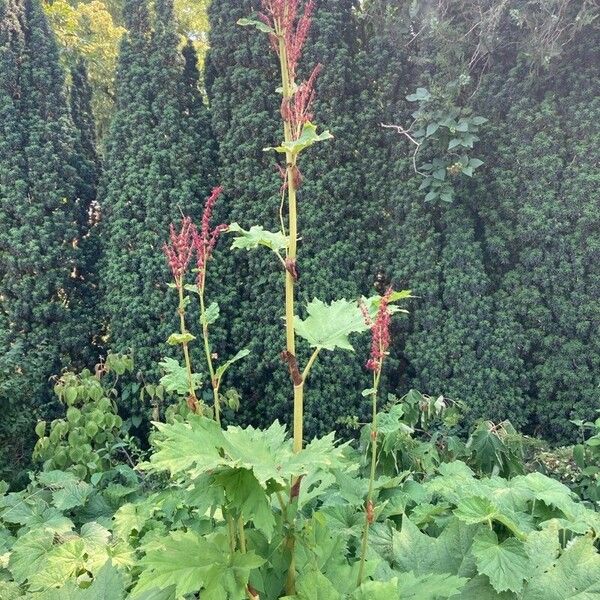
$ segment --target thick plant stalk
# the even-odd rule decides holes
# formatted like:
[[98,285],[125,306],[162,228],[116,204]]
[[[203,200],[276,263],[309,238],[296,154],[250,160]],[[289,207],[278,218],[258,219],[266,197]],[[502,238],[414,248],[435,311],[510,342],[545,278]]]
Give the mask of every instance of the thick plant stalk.
[[[189,404],[193,406],[195,411],[199,411],[199,403],[195,391],[193,380],[193,374],[190,355],[189,351],[188,342],[184,341],[182,345],[188,381],[189,391]],[[178,313],[180,321],[180,331],[183,336],[188,333],[186,328],[185,319],[184,297],[183,290],[183,284],[182,282],[177,286],[179,297]]]
[[364,575],[364,569],[368,540],[370,526],[373,520],[373,513],[374,509],[372,501],[376,467],[377,451],[377,439],[378,435],[377,424],[377,398],[381,372],[379,369],[373,375],[373,390],[371,395],[372,405],[371,438],[371,458],[369,484],[365,508],[365,520],[361,545],[360,563],[357,582],[357,586],[361,585]]
[[208,325],[206,317],[206,310],[204,298],[205,280],[205,273],[202,273],[201,280],[198,284],[198,293],[200,301],[200,322],[202,331],[204,350],[211,381],[211,385],[213,390],[214,406],[214,414],[215,420],[219,425],[221,424],[220,413],[219,390],[219,382],[216,376],[212,358],[212,354],[209,340]]
[[[286,175],[288,206],[288,225],[289,243],[286,255],[285,290],[285,312],[286,348],[288,359],[295,362],[296,353],[295,348],[294,313],[295,291],[295,265],[297,257],[297,222],[296,183],[294,174],[296,158],[289,150],[286,154]],[[303,379],[293,378],[293,391],[294,395],[293,412],[293,449],[295,453],[301,451],[303,443]],[[284,103],[290,101],[293,95],[293,86],[288,69],[287,51],[284,36],[280,35],[278,40],[281,77],[283,99]],[[290,122],[284,118],[284,142],[294,141]]]
[[[286,253],[285,288],[285,321],[287,358],[292,376],[293,390],[293,451],[297,453],[302,450],[303,440],[303,380],[293,376],[294,367],[297,372],[294,321],[295,281],[294,276],[297,253],[297,222],[296,187],[294,179],[295,158],[289,150],[286,154],[286,175],[288,206],[288,227],[289,243]],[[283,102],[291,100],[293,93],[293,87],[289,77],[286,45],[284,36],[280,35],[278,40]],[[290,523],[290,532],[286,541],[290,554],[290,562],[286,584],[286,594],[291,595],[295,594],[295,539],[292,527]],[[288,120],[284,119],[284,142],[292,142],[292,134],[291,125]],[[292,482],[292,491],[296,488],[298,482],[295,478]],[[289,501],[294,501],[295,497],[291,497]]]

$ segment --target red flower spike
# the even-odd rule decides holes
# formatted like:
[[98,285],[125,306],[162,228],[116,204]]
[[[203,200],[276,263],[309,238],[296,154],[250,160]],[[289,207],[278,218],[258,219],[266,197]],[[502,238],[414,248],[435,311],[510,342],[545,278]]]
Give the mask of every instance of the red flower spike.
[[[289,81],[293,83],[296,78],[296,69],[310,30],[314,8],[314,0],[306,0],[301,16],[298,11],[303,0],[262,0],[263,13],[258,16],[262,21],[274,30],[277,34],[270,34],[270,41],[275,53],[280,54],[278,35],[283,38],[286,51],[286,65]],[[295,139],[299,136],[301,131],[301,126],[312,118],[309,110],[314,97],[314,82],[321,69],[321,65],[317,65],[306,82],[300,84],[292,99],[284,99],[281,106],[281,112],[283,119],[290,122]]]
[[177,285],[180,285],[187,269],[193,253],[193,239],[197,232],[196,228],[189,217],[183,217],[181,224],[181,228],[178,233],[172,223],[170,226],[170,243],[163,245],[163,250],[167,258],[173,276]]
[[195,229],[193,233],[193,247],[196,253],[196,260],[198,272],[198,281],[199,285],[203,285],[207,261],[209,260],[215,247],[219,237],[229,227],[225,224],[220,224],[211,230],[210,226],[210,222],[215,204],[223,190],[220,186],[213,189],[210,195],[205,202],[200,231]]
[[366,364],[366,368],[375,372],[380,372],[386,355],[390,345],[390,331],[391,315],[389,309],[389,300],[393,291],[390,286],[380,300],[380,305],[374,322],[372,326],[372,340],[370,357]]

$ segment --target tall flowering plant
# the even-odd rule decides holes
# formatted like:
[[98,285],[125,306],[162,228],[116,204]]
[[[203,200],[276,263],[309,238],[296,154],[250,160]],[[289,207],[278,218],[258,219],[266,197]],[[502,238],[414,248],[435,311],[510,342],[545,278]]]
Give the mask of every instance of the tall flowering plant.
[[[302,545],[305,535],[314,525],[306,497],[316,498],[335,481],[334,470],[348,468],[343,448],[336,447],[332,435],[304,446],[304,390],[312,368],[321,352],[339,349],[353,351],[351,335],[372,330],[372,349],[367,367],[373,374],[372,402],[373,406],[371,478],[364,505],[365,521],[361,558],[354,563],[362,582],[369,527],[373,518],[373,484],[377,454],[376,435],[376,402],[382,368],[388,350],[390,315],[398,309],[391,304],[409,296],[409,292],[386,291],[385,295],[355,300],[341,299],[326,303],[316,298],[297,311],[295,295],[299,277],[298,258],[298,192],[302,185],[299,157],[312,145],[333,138],[329,131],[317,132],[312,109],[316,94],[316,84],[322,65],[315,65],[306,81],[298,81],[298,67],[310,30],[314,7],[313,0],[262,0],[262,12],[254,18],[240,19],[239,24],[253,27],[266,34],[278,61],[280,74],[282,141],[276,146],[264,149],[277,154],[282,196],[279,231],[267,231],[258,224],[246,229],[237,224],[211,226],[212,214],[222,188],[216,188],[206,202],[199,227],[185,217],[179,230],[172,226],[170,242],[164,247],[179,297],[180,332],[169,337],[170,343],[181,344],[186,367],[174,366],[170,378],[181,390],[181,380],[193,410],[215,419],[195,418],[186,423],[159,426],[163,438],[158,442],[159,450],[153,457],[156,470],[168,468],[172,474],[191,477],[190,487],[203,486],[211,490],[202,496],[223,519],[216,529],[226,527],[227,535],[213,538],[221,553],[226,538],[228,549],[224,564],[237,565],[246,597],[257,600],[258,594],[250,581],[249,570],[267,563],[264,578],[283,568],[279,581],[287,597],[296,598],[299,561],[312,551],[309,543]],[[275,423],[266,431],[220,426],[220,382],[227,367],[249,352],[245,349],[218,366],[209,338],[209,326],[219,317],[219,306],[206,300],[206,283],[210,258],[220,236],[226,232],[233,235],[232,248],[249,250],[264,246],[273,252],[283,272],[285,302],[283,312],[285,346],[280,354],[289,372],[293,391],[293,439],[290,444],[282,427]],[[189,348],[195,337],[186,329],[185,310],[190,300],[186,292],[198,294],[204,353],[213,393],[213,408],[204,407],[196,395],[199,377],[192,369]],[[249,522],[263,538],[263,559],[253,554],[259,547],[256,536],[245,536]],[[296,348],[302,344],[311,351],[307,362],[300,366]],[[184,281],[189,266],[195,258],[195,284]],[[258,578],[254,584],[265,586],[267,580]],[[194,532],[185,533],[197,541]]]
[[390,343],[390,331],[391,317],[390,302],[394,291],[390,286],[380,300],[378,309],[374,320],[366,306],[361,303],[361,308],[366,324],[371,328],[371,349],[370,356],[365,366],[372,372],[373,380],[373,387],[367,391],[371,398],[371,456],[368,491],[365,506],[365,518],[362,541],[357,586],[361,585],[363,579],[368,540],[369,529],[374,520],[373,490],[374,486],[377,456],[377,439],[378,435],[377,422],[377,399],[383,365],[385,358],[388,354]]
[[[187,215],[182,219],[180,229],[176,229],[172,224],[170,228],[170,240],[163,247],[173,278],[172,286],[177,290],[179,299],[178,310],[180,329],[179,333],[172,334],[167,341],[173,345],[181,345],[185,363],[185,374],[187,381],[187,402],[190,409],[200,414],[206,411],[196,392],[200,379],[193,371],[189,348],[189,344],[197,338],[187,330],[185,313],[190,301],[187,292],[196,293],[199,299],[199,323],[202,335],[206,365],[209,372],[213,396],[212,416],[220,424],[221,404],[220,388],[223,375],[230,365],[248,354],[249,350],[242,350],[233,357],[219,366],[215,366],[216,355],[212,350],[209,333],[209,326],[216,321],[219,315],[218,303],[206,303],[206,280],[208,264],[220,236],[228,229],[228,225],[222,223],[212,228],[211,221],[215,205],[224,188],[216,186],[206,200],[199,229]],[[196,284],[186,284],[185,279],[192,259],[195,259]],[[176,366],[170,366],[171,372],[166,380],[179,389]]]
[[[340,299],[327,304],[317,299],[307,305],[304,320],[296,314],[295,291],[298,281],[298,191],[303,182],[298,160],[301,154],[316,143],[331,139],[333,134],[326,130],[319,134],[313,122],[312,106],[316,96],[316,80],[323,67],[319,64],[313,67],[308,78],[301,82],[297,81],[298,66],[310,31],[314,8],[314,0],[262,0],[262,11],[254,18],[239,19],[238,24],[252,27],[267,34],[271,48],[279,61],[281,101],[280,110],[284,140],[277,146],[265,148],[266,151],[273,151],[283,158],[283,166],[279,166],[282,182],[282,210],[280,232],[267,232],[257,225],[245,230],[235,223],[229,229],[237,234],[232,247],[249,249],[264,246],[274,251],[284,270],[285,307],[284,316],[286,345],[281,355],[289,370],[293,393],[293,451],[298,454],[303,448],[304,398],[305,385],[312,367],[321,351],[339,349],[354,350],[348,337],[354,333],[365,331],[372,327],[379,337],[370,361],[378,385],[384,355],[386,351],[383,319],[388,313],[388,303],[408,296],[389,293],[383,298],[363,299],[363,308],[370,320],[366,321],[357,302]],[[295,589],[295,527],[291,518],[288,523],[287,547],[291,558],[286,587],[287,594],[292,595]],[[301,481],[300,476],[291,478],[288,508],[281,506],[285,515],[295,514]],[[296,352],[297,338],[304,339],[313,350],[304,368],[300,367]]]

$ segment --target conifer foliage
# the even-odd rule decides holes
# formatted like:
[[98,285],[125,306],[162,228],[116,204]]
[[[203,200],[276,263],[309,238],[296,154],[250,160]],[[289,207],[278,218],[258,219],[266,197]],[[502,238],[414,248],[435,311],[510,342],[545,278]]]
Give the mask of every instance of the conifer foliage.
[[123,8],[128,31],[121,45],[117,78],[117,109],[108,141],[101,207],[101,237],[104,250],[100,272],[100,284],[108,347],[118,351],[132,349],[138,369],[145,373],[152,370],[164,354],[164,345],[177,320],[166,284],[168,271],[160,249],[170,222],[178,220],[183,212],[195,218],[201,214],[202,199],[207,195],[215,176],[215,151],[211,136],[207,112],[200,95],[195,53],[190,43],[184,49],[185,59],[179,49],[179,38],[175,30],[172,1],[162,0],[157,1],[153,22],[145,0],[128,0]]
[[86,267],[81,245],[89,203],[94,194],[94,178],[85,192],[76,130],[71,119],[55,40],[38,0],[7,0],[0,3],[0,347],[0,401],[4,415],[0,432],[0,444],[14,473],[22,457],[28,455],[25,446],[29,437],[22,434],[23,427],[28,427],[48,398],[48,378],[66,365],[81,358],[83,348],[88,346],[89,334],[79,311]]

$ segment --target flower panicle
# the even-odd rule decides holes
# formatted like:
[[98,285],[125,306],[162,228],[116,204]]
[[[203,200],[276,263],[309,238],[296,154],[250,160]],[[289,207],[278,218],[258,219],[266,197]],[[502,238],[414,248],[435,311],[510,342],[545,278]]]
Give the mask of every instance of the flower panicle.
[[164,252],[174,279],[177,285],[180,285],[186,272],[194,250],[193,240],[197,230],[190,217],[183,217],[181,223],[181,227],[178,232],[173,224],[170,225],[170,242],[163,245],[163,252]]
[[198,275],[198,284],[203,285],[206,264],[210,258],[220,235],[227,230],[228,225],[224,224],[218,225],[212,230],[210,224],[214,207],[223,190],[222,186],[214,188],[209,196],[206,200],[203,212],[200,230],[195,229],[192,240],[194,251],[195,249]]
[[270,42],[275,52],[279,54],[278,36],[283,37],[286,49],[288,73],[291,81],[295,80],[296,69],[310,30],[314,8],[314,0],[307,0],[300,15],[302,0],[262,0],[262,11],[258,17],[276,33],[270,34]]
[[313,116],[311,108],[315,98],[315,86],[316,80],[323,67],[318,63],[314,68],[307,80],[300,84],[292,98],[282,98],[281,110],[282,118],[290,123],[294,138],[297,139],[300,135],[304,124],[313,120]]
[[381,298],[377,314],[371,328],[372,336],[370,357],[366,364],[366,368],[376,373],[380,373],[382,368],[384,359],[388,352],[390,344],[390,334],[391,314],[389,308],[389,303],[393,290],[390,286]]

